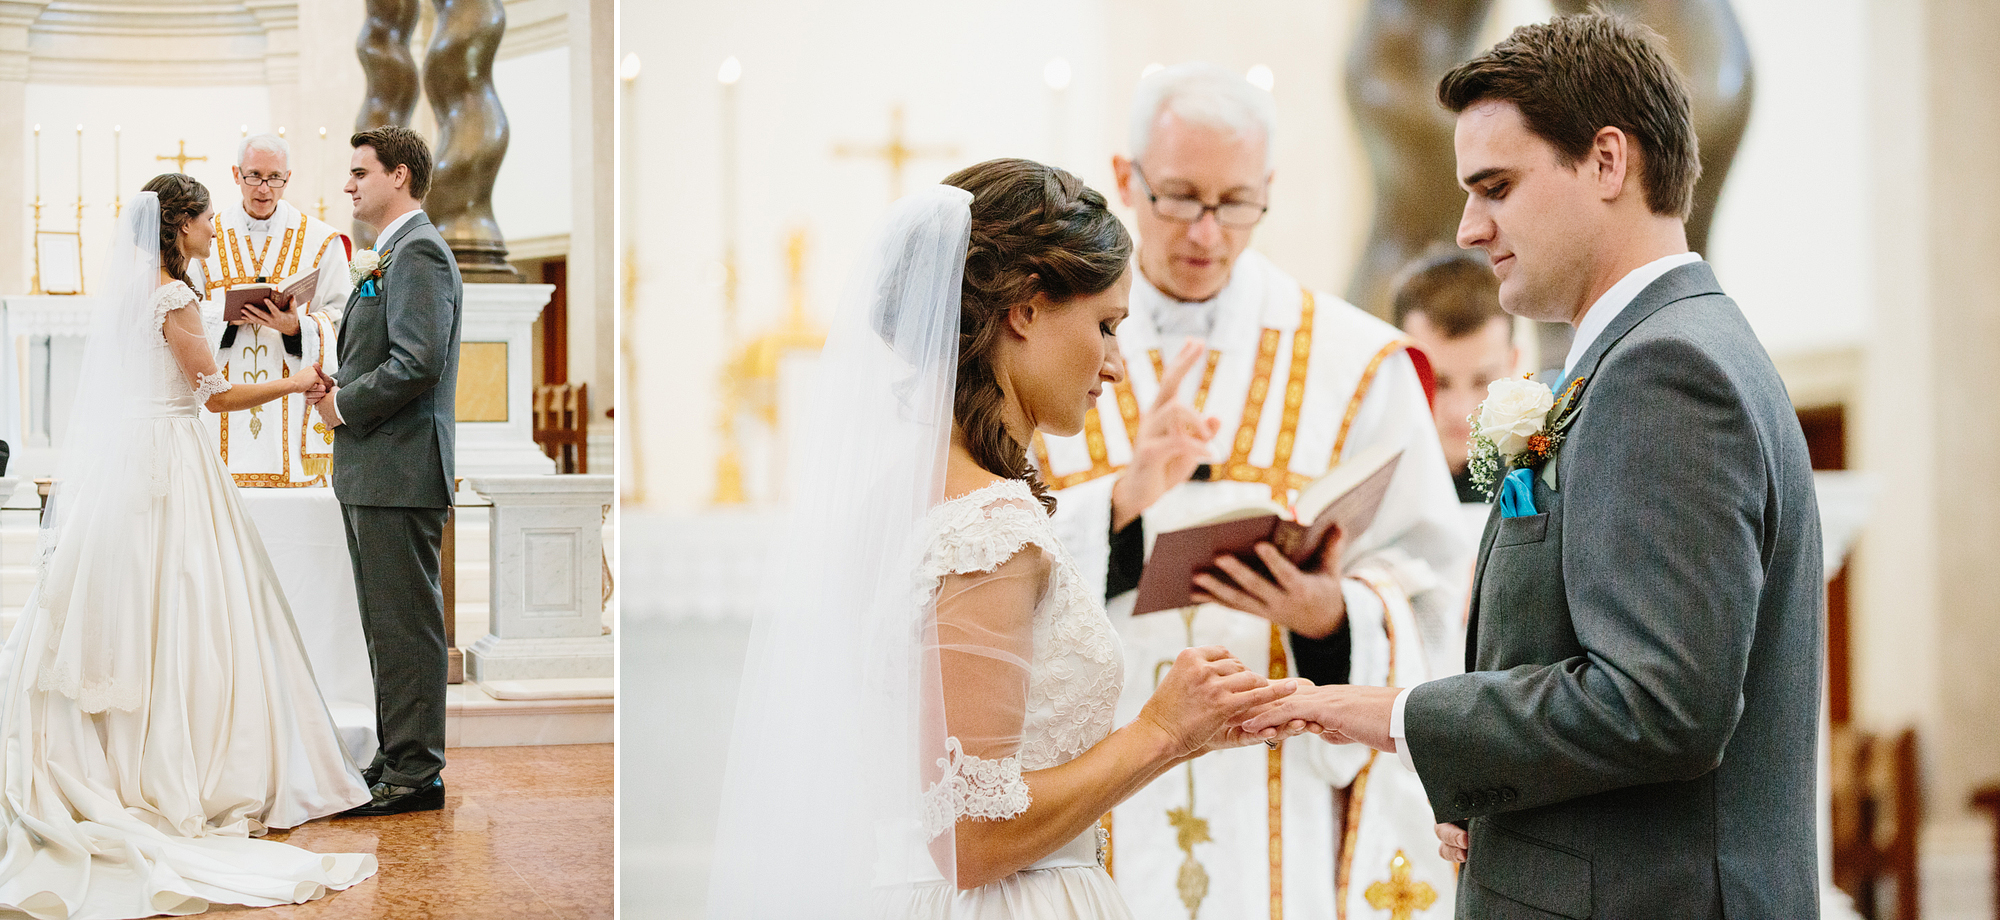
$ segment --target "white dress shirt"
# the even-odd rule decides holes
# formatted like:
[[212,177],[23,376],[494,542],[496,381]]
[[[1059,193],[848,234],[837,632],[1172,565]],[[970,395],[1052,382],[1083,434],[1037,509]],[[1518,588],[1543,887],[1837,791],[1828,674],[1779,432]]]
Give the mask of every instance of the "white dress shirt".
[[[1634,269],[1600,296],[1586,312],[1577,327],[1572,346],[1565,360],[1563,379],[1567,380],[1573,372],[1576,364],[1621,312],[1645,289],[1671,269],[1703,260],[1698,253],[1684,252],[1660,258]],[[1391,714],[1390,735],[1403,766],[1414,773],[1416,769],[1406,743],[1405,716],[1408,697],[1419,684],[1402,690],[1395,699]],[[1476,637],[1466,636],[1468,644],[1474,642]]]

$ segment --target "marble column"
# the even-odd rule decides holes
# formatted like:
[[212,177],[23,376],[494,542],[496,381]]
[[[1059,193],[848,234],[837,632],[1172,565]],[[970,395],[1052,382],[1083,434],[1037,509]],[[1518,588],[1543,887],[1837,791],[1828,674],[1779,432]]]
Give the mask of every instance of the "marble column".
[[616,148],[604,138],[615,123],[615,18],[612,4],[587,0],[569,0],[568,11],[571,113],[571,227],[568,260],[568,365],[570,382],[588,383],[592,405],[588,437],[592,472],[612,473],[617,454],[609,412],[616,398],[614,317],[618,301],[614,228]]
[[[1918,728],[1925,812],[1923,851],[1927,917],[1933,915],[1934,858],[1977,860],[1990,846],[1990,831],[1969,805],[1972,788],[2000,776],[2000,733],[1992,729],[1993,714],[2000,711],[2000,682],[1992,667],[2000,641],[2000,478],[1993,472],[2000,441],[1993,403],[2000,387],[2000,222],[1985,190],[2000,167],[2000,58],[1991,51],[2000,38],[2000,7],[1975,0],[1877,0],[1868,4],[1868,105],[1869,173],[1857,176],[1858,206],[1868,212],[1875,269],[1853,280],[1871,290],[1873,309],[1853,429],[1858,465],[1883,485],[1872,528],[1859,543],[1855,575],[1854,716],[1861,729],[1887,732],[1912,724]],[[1990,885],[1990,861],[1965,884]]]
[[613,642],[603,629],[603,527],[607,510],[614,500],[613,477],[601,475],[481,476],[467,480],[472,489],[492,502],[490,522],[490,631],[466,649],[467,676],[479,682],[550,678],[607,678],[613,675]]

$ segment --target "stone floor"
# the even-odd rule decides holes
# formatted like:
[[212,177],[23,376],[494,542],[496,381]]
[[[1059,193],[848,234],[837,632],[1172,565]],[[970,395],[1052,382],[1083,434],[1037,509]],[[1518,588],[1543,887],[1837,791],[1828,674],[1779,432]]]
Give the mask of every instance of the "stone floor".
[[586,920],[613,917],[614,833],[613,748],[611,744],[447,749],[445,809],[390,817],[322,820],[269,837],[320,852],[372,852],[380,860],[378,874],[362,883],[308,904],[255,910],[218,906],[210,913],[244,913],[247,920],[378,918],[405,920]]

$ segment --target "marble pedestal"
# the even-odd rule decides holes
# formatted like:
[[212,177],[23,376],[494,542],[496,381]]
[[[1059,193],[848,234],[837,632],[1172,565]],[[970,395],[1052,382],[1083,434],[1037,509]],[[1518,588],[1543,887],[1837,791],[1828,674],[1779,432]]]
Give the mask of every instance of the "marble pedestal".
[[464,310],[462,316],[455,471],[461,478],[547,474],[555,472],[554,462],[534,443],[532,409],[534,323],[555,289],[547,284],[468,283],[464,285]]
[[466,648],[467,675],[477,682],[549,678],[610,678],[613,674],[613,642],[603,631],[603,528],[605,510],[613,500],[613,477],[600,475],[477,476],[467,479],[471,488],[492,502],[490,523],[490,632]]

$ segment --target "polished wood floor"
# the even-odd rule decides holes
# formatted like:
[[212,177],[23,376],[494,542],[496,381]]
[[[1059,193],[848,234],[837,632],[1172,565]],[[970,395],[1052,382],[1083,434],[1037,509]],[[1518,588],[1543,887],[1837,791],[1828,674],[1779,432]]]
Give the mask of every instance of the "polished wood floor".
[[246,920],[394,918],[398,920],[592,920],[613,917],[614,839],[613,748],[612,744],[458,749],[447,750],[446,803],[443,810],[387,817],[321,820],[269,837],[319,852],[371,852],[380,862],[375,877],[307,904],[254,910],[217,905],[210,913],[243,913]]

